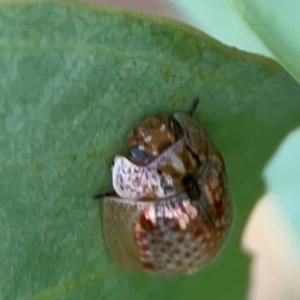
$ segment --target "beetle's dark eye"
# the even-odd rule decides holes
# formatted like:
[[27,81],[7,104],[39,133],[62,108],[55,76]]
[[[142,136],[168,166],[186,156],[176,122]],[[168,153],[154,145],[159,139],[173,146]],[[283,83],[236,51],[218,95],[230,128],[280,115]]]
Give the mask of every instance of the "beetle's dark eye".
[[131,158],[135,160],[140,162],[144,162],[148,157],[146,153],[142,150],[137,147],[132,147],[128,149],[130,150],[129,151]]
[[180,136],[182,134],[182,130],[181,126],[178,121],[174,118],[170,118],[170,122],[172,127],[173,127],[174,133],[178,136]]

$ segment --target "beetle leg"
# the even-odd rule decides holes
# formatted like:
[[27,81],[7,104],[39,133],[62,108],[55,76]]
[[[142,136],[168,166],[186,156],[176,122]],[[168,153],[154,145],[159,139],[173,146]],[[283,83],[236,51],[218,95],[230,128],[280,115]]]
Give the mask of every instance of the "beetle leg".
[[191,108],[188,114],[191,116],[193,116],[198,106],[200,101],[198,97],[197,99],[195,99]]
[[93,196],[93,200],[94,198],[95,200],[103,198],[107,196],[116,196],[116,193],[112,192],[106,192],[104,193],[100,193]]
[[210,213],[209,204],[206,200],[206,198],[204,202],[201,196],[201,192],[197,183],[191,175],[188,175],[184,177],[182,181],[182,185],[184,186],[186,192],[192,201],[193,200],[197,200],[197,208],[199,213],[209,228],[212,228],[214,224],[213,220]]

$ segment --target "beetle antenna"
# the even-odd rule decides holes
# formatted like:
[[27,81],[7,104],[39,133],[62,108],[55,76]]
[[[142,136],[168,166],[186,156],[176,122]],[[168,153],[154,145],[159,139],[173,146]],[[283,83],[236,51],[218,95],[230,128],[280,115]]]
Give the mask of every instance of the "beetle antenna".
[[200,101],[198,97],[197,99],[195,99],[191,108],[189,112],[189,115],[192,116],[193,116],[198,106]]
[[103,198],[107,196],[115,196],[115,193],[111,192],[108,192],[104,193],[100,193],[93,196],[93,199],[97,200]]

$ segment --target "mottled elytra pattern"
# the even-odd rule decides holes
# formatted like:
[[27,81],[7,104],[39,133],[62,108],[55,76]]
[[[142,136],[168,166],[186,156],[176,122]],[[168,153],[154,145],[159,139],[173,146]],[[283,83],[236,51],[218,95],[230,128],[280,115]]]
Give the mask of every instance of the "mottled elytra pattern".
[[214,151],[210,156],[206,171],[198,183],[202,191],[200,199],[192,201],[187,197],[179,201],[169,201],[168,205],[158,203],[158,204],[142,211],[135,225],[135,237],[139,250],[140,260],[142,265],[146,272],[162,276],[175,276],[188,274],[192,274],[211,262],[220,250],[228,235],[232,224],[232,207],[228,189],[224,163],[219,153]]
[[[115,262],[123,268],[135,271],[142,271],[152,275],[161,276],[173,276],[188,275],[196,272],[211,262],[221,250],[231,229],[233,216],[231,199],[224,162],[220,154],[207,137],[199,124],[189,116],[184,114],[174,114],[171,126],[165,118],[148,118],[138,136],[137,131],[130,138],[130,146],[134,147],[138,144],[139,150],[143,151],[147,145],[148,149],[163,149],[161,137],[169,132],[160,132],[167,124],[169,131],[176,127],[177,135],[170,135],[169,146],[147,163],[137,163],[123,156],[116,156],[112,170],[113,185],[117,196],[109,196],[104,198],[103,223],[103,231],[108,251]],[[144,156],[149,158],[148,151]],[[136,151],[137,147],[131,150]]]
[[216,221],[216,225],[220,225],[217,221],[224,225],[229,225],[225,220],[227,216],[231,220],[230,215],[228,215],[231,211],[231,199],[229,198],[227,178],[224,163],[222,158],[220,154],[215,151],[210,155],[209,162],[209,170],[208,175],[204,181],[202,189],[205,197],[207,201],[213,208],[213,216]]
[[140,257],[141,263],[146,272],[162,276],[176,276],[190,274],[195,272],[210,262],[213,258],[217,249],[217,245],[214,236],[198,213],[197,209],[191,200],[186,199],[177,203],[170,203],[170,205],[157,205],[143,211],[135,227],[135,237],[140,250]]

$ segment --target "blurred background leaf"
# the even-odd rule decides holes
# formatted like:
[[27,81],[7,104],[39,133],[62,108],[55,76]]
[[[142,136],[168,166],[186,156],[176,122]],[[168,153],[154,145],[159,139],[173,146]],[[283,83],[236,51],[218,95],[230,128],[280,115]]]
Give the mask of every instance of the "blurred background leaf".
[[165,0],[175,11],[179,17],[189,24],[196,27],[225,44],[236,47],[241,50],[264,55],[269,57],[273,57],[271,53],[251,30],[242,20],[227,0],[212,0],[208,1],[204,0]]
[[299,16],[300,4],[299,0],[290,0],[284,1],[276,0],[272,1],[264,0],[255,0],[253,1],[241,0],[165,0],[174,6],[185,21],[199,28],[212,36],[225,43],[253,53],[257,53],[274,58],[279,62],[300,82],[300,41],[299,37],[300,29],[300,20]]
[[299,37],[300,31],[300,20],[299,16],[300,6],[300,1],[294,0],[281,1],[279,0],[270,1],[266,0],[256,0],[252,1],[240,0],[227,0],[232,4],[241,17],[260,38],[281,64],[300,82],[300,41]]
[[[243,299],[247,288],[248,272],[247,261],[240,251],[240,236],[254,202],[263,191],[260,175],[265,164],[285,134],[299,124],[300,87],[279,65],[267,59],[228,48],[194,29],[172,21],[123,11],[92,6],[50,2],[38,2],[27,4],[1,4],[0,9],[1,85],[0,160],[1,238],[0,257],[2,258],[0,291],[2,299],[153,299],[200,299]],[[138,274],[128,274],[114,267],[106,254],[102,239],[98,205],[90,199],[94,193],[110,189],[110,176],[109,165],[114,155],[125,151],[124,140],[130,128],[145,116],[154,113],[170,113],[175,110],[186,110],[198,95],[201,99],[201,105],[196,115],[224,155],[231,183],[236,212],[234,229],[226,249],[212,265],[194,276],[172,279],[160,279]]]

